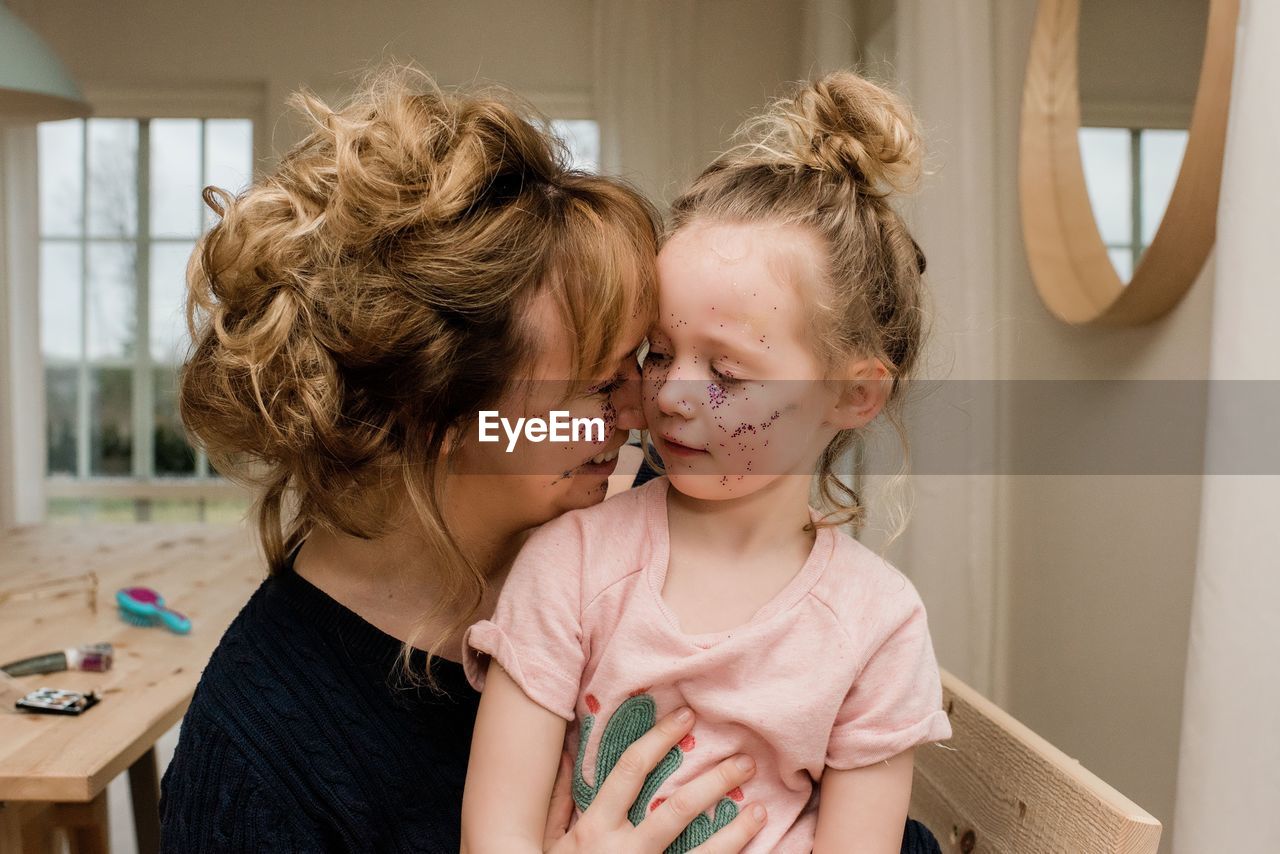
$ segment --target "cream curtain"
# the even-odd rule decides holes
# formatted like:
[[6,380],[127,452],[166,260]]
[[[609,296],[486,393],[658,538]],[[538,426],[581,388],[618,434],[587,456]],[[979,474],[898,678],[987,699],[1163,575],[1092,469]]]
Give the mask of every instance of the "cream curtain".
[[42,521],[44,510],[44,405],[39,334],[36,128],[32,125],[12,125],[0,121],[0,530],[15,524],[29,524]]
[[1212,473],[1248,436],[1255,439],[1266,426],[1224,413],[1222,405],[1228,380],[1267,381],[1266,398],[1274,403],[1280,376],[1280,268],[1275,249],[1280,220],[1280,52],[1280,4],[1272,0],[1242,0],[1218,231],[1210,374],[1212,380],[1198,558],[1187,669],[1173,846],[1176,854],[1203,854],[1207,852],[1280,850],[1280,624],[1280,475],[1226,475]]

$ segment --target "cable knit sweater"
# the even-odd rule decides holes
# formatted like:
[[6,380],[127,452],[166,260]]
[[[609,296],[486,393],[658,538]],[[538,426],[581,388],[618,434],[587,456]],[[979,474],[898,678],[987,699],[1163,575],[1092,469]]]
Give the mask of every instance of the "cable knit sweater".
[[[162,850],[169,852],[458,852],[462,791],[479,695],[468,686],[459,664],[437,660],[435,674],[447,697],[428,690],[397,687],[400,642],[376,629],[289,569],[264,581],[232,624],[208,663],[182,725],[178,747],[161,786]],[[414,664],[420,673],[426,662],[420,653]]]

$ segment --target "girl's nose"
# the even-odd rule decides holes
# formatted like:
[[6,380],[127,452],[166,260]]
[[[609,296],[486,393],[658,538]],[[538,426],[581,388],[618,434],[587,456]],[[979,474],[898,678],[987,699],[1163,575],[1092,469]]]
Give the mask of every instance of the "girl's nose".
[[698,389],[698,383],[690,377],[689,373],[680,370],[674,365],[657,392],[657,401],[659,410],[666,415],[688,418],[692,416],[696,407],[695,395]]

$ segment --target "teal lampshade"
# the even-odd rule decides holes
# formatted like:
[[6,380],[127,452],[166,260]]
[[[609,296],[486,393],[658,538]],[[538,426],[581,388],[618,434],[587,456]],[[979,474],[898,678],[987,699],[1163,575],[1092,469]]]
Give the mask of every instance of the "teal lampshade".
[[90,110],[78,88],[62,64],[38,35],[12,13],[0,0],[0,121],[42,121],[87,116]]

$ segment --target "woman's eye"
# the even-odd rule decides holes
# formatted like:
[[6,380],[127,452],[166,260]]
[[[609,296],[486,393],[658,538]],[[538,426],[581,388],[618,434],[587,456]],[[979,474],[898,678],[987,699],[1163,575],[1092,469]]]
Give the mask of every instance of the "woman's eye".
[[620,374],[604,384],[592,387],[586,392],[590,396],[607,396],[612,394],[622,387],[627,378]]

